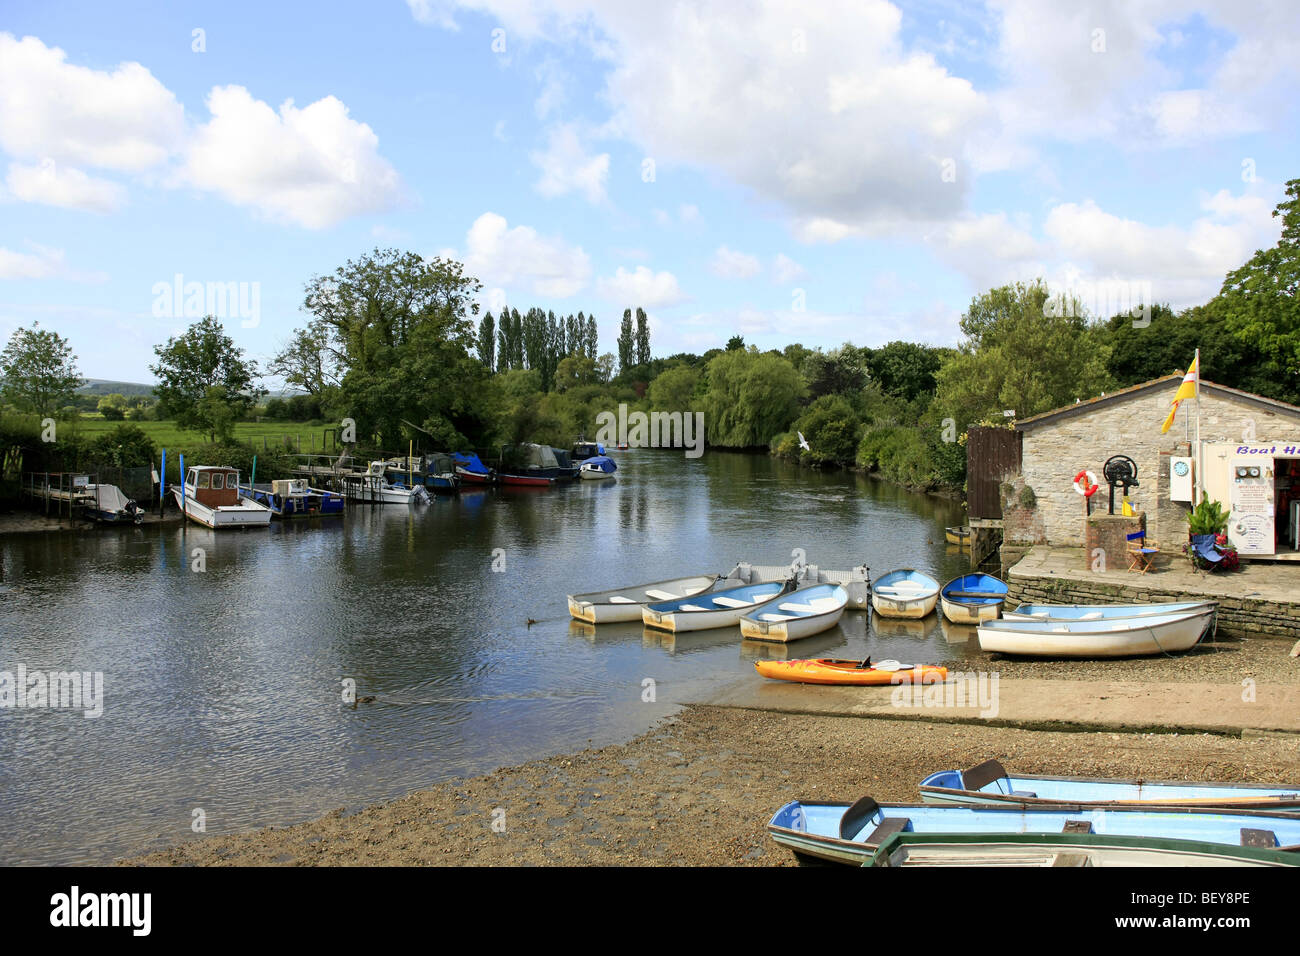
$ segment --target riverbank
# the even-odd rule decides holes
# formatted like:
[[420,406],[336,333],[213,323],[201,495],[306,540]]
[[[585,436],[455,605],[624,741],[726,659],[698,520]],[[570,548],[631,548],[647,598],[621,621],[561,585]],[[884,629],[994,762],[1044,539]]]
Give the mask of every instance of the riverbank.
[[771,841],[764,828],[773,811],[790,799],[852,800],[867,793],[882,801],[915,801],[918,781],[935,770],[967,767],[994,756],[1015,771],[1044,774],[1267,782],[1300,778],[1300,748],[1295,735],[1264,735],[1241,738],[1201,734],[1038,731],[967,724],[924,723],[850,716],[819,716],[694,705],[628,743],[539,760],[468,779],[452,781],[352,813],[343,808],[301,825],[200,839],[123,862],[130,865],[592,865],[791,866],[794,858]]
[[[0,535],[52,532],[83,531],[97,531],[108,526],[80,518],[46,516],[37,512],[16,510],[0,513]],[[161,518],[156,511],[145,513],[142,523],[144,526],[179,522],[183,518],[178,510],[170,509]],[[128,524],[120,527],[129,527],[133,526]]]

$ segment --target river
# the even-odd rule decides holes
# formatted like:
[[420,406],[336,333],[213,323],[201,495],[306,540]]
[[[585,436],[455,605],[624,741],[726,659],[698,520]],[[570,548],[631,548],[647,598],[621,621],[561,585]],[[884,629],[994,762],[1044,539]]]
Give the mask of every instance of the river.
[[[354,506],[342,517],[220,533],[178,524],[0,536],[0,670],[103,672],[103,714],[95,719],[67,709],[0,709],[0,849],[7,864],[100,863],[194,838],[197,819],[209,834],[297,822],[340,807],[355,809],[457,776],[629,739],[684,701],[751,674],[755,655],[876,657],[930,662],[965,658],[978,650],[934,615],[922,623],[882,621],[851,610],[835,630],[785,648],[741,644],[736,627],[673,637],[632,625],[585,626],[567,618],[565,594],[729,568],[739,560],[784,565],[802,548],[809,563],[840,570],[866,562],[875,578],[894,567],[913,566],[943,580],[967,570],[965,555],[944,542],[943,526],[962,523],[962,506],[844,473],[808,471],[764,457],[710,452],[695,460],[667,450],[619,452],[617,480],[543,490],[482,490],[434,500],[428,507]],[[344,678],[375,702],[344,704]]]

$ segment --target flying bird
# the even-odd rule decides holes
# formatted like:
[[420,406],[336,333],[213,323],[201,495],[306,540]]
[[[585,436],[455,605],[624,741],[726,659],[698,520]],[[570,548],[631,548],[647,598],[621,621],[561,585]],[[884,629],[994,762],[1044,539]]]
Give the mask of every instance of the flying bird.
[[799,439],[799,445],[802,450],[810,450],[810,446],[804,437],[801,431],[797,432]]

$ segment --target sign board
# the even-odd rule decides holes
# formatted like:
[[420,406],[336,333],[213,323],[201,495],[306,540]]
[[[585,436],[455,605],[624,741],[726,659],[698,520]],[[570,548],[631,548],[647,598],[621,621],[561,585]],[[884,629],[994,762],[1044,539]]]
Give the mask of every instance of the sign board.
[[1274,553],[1274,488],[1272,460],[1251,458],[1239,454],[1231,460],[1229,470],[1229,493],[1230,515],[1228,527],[1228,538],[1241,555],[1270,555]]
[[86,488],[89,483],[89,475],[75,475],[72,480],[72,484],[74,488]]

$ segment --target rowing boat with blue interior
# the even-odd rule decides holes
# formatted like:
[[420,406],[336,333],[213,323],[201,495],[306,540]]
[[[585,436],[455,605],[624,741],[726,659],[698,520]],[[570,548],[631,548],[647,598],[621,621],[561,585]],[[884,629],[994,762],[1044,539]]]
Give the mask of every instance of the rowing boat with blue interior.
[[848,594],[842,586],[831,584],[817,584],[782,595],[742,615],[739,622],[743,639],[784,643],[815,635],[835,627],[843,615],[848,602]]
[[793,589],[791,582],[770,582],[736,587],[700,594],[693,597],[644,605],[641,619],[649,627],[678,632],[734,626],[747,611]]
[[569,612],[573,618],[592,624],[642,620],[642,609],[650,603],[689,597],[708,591],[718,580],[718,575],[701,574],[643,584],[567,596]]
[[[868,796],[852,804],[793,801],[779,808],[767,826],[773,840],[800,856],[856,865],[866,863],[885,840],[897,832],[942,836],[980,835],[993,838],[1021,834],[1092,833],[1159,840],[1192,841],[1226,847],[1250,846],[1270,850],[1300,846],[1300,815],[1246,810],[1221,811],[1180,808],[1103,808],[1072,806],[1042,807],[1008,806],[996,807],[919,804],[879,804]],[[1294,862],[1300,865],[1300,852],[1294,852]]]
[[1008,584],[988,574],[975,572],[963,575],[951,580],[941,589],[940,598],[942,612],[949,621],[956,624],[977,624],[984,621],[997,619],[1008,594]]
[[1020,604],[1013,610],[1004,610],[1002,617],[1008,621],[1071,621],[1108,620],[1184,613],[1215,606],[1214,602],[1201,601],[1152,604],[1101,604],[1079,605]]
[[1171,654],[1188,650],[1201,640],[1214,621],[1214,605],[1182,613],[1148,617],[1069,621],[1036,620],[1028,621],[992,621],[981,624],[977,632],[981,650],[1013,655],[1079,658],[1103,658]]
[[938,599],[940,587],[935,579],[915,569],[905,568],[888,572],[876,581],[871,590],[871,601],[873,609],[879,614],[886,617],[914,619],[924,618],[933,610]]
[[1186,782],[1066,777],[1010,774],[998,760],[987,760],[965,771],[950,770],[937,772],[925,778],[920,785],[921,799],[928,804],[997,805],[1020,804],[1037,806],[1065,804],[1099,807],[1122,806],[1165,806],[1295,811],[1300,806],[1300,785],[1240,783]]

